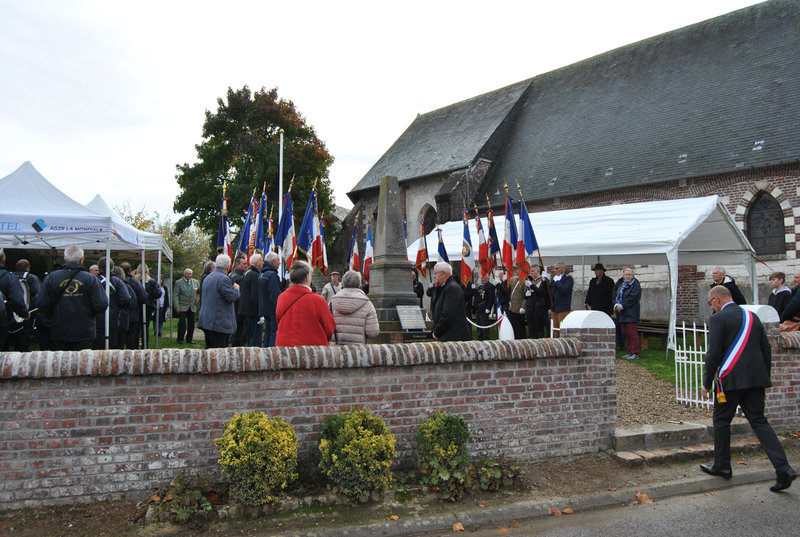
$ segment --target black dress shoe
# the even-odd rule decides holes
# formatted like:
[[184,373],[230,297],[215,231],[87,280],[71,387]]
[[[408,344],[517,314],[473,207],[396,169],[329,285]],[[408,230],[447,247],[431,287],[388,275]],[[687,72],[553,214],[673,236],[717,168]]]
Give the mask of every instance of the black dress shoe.
[[778,492],[789,488],[797,476],[796,473],[786,475],[778,476],[775,484],[770,487],[770,491],[774,492]]
[[707,464],[699,464],[702,471],[708,474],[721,477],[725,479],[732,479],[732,470],[721,470]]

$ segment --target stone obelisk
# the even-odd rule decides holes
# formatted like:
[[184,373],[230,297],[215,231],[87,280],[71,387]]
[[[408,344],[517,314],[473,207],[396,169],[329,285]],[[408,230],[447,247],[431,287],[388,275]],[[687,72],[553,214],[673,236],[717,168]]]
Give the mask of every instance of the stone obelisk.
[[381,180],[379,195],[377,220],[373,224],[374,260],[370,267],[369,297],[376,309],[382,332],[401,330],[396,305],[419,305],[419,300],[412,288],[412,263],[406,259],[406,253],[401,202],[397,176],[384,176]]

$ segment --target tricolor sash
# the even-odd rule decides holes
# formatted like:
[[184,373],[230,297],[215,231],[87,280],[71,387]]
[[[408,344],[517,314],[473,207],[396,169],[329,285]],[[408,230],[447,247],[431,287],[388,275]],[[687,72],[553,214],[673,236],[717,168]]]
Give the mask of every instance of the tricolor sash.
[[751,334],[753,325],[753,313],[740,307],[743,313],[743,322],[740,330],[723,359],[718,371],[718,378],[721,379],[728,375],[738,361],[744,350]]

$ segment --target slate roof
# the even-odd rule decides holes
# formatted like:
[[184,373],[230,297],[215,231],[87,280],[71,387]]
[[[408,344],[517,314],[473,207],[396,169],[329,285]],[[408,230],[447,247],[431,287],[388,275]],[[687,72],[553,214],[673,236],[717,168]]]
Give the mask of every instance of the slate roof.
[[[526,201],[602,191],[799,161],[800,157],[800,1],[774,0],[638,42],[536,77],[504,149],[484,188],[495,207],[504,201],[502,183],[521,184]],[[480,191],[476,199],[486,199]]]
[[381,178],[386,175],[396,175],[400,182],[467,167],[486,150],[487,143],[511,112],[512,108],[530,85],[530,79],[424,114],[419,115],[406,130],[349,193],[351,197],[360,191],[379,187]]

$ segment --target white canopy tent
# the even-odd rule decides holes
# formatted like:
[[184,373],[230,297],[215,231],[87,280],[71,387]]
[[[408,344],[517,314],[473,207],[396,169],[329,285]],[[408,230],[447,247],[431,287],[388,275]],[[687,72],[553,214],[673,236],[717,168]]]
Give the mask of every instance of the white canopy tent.
[[14,172],[0,180],[0,244],[5,247],[31,249],[61,249],[74,243],[84,249],[105,249],[112,244],[129,249],[140,249],[145,245],[140,235],[119,235],[109,215],[101,215],[77,202],[62,192],[41,175],[28,160]]
[[[529,213],[541,254],[547,264],[562,261],[573,264],[664,264],[669,267],[671,294],[669,343],[674,346],[674,337],[679,263],[686,265],[716,264],[723,266],[742,264],[747,267],[752,282],[756,282],[755,251],[717,196],[660,201],[537,213]],[[447,254],[452,262],[461,260],[464,231],[463,221],[440,224]],[[435,229],[427,235],[428,259],[437,259],[438,235]],[[478,247],[477,228],[472,218],[469,227],[473,252],[477,255]],[[494,217],[494,225],[502,243],[505,226],[505,215]],[[422,240],[418,239],[408,247],[408,258],[414,260]],[[488,234],[487,218],[481,218],[484,233]],[[757,286],[753,284],[753,300],[757,303]]]

